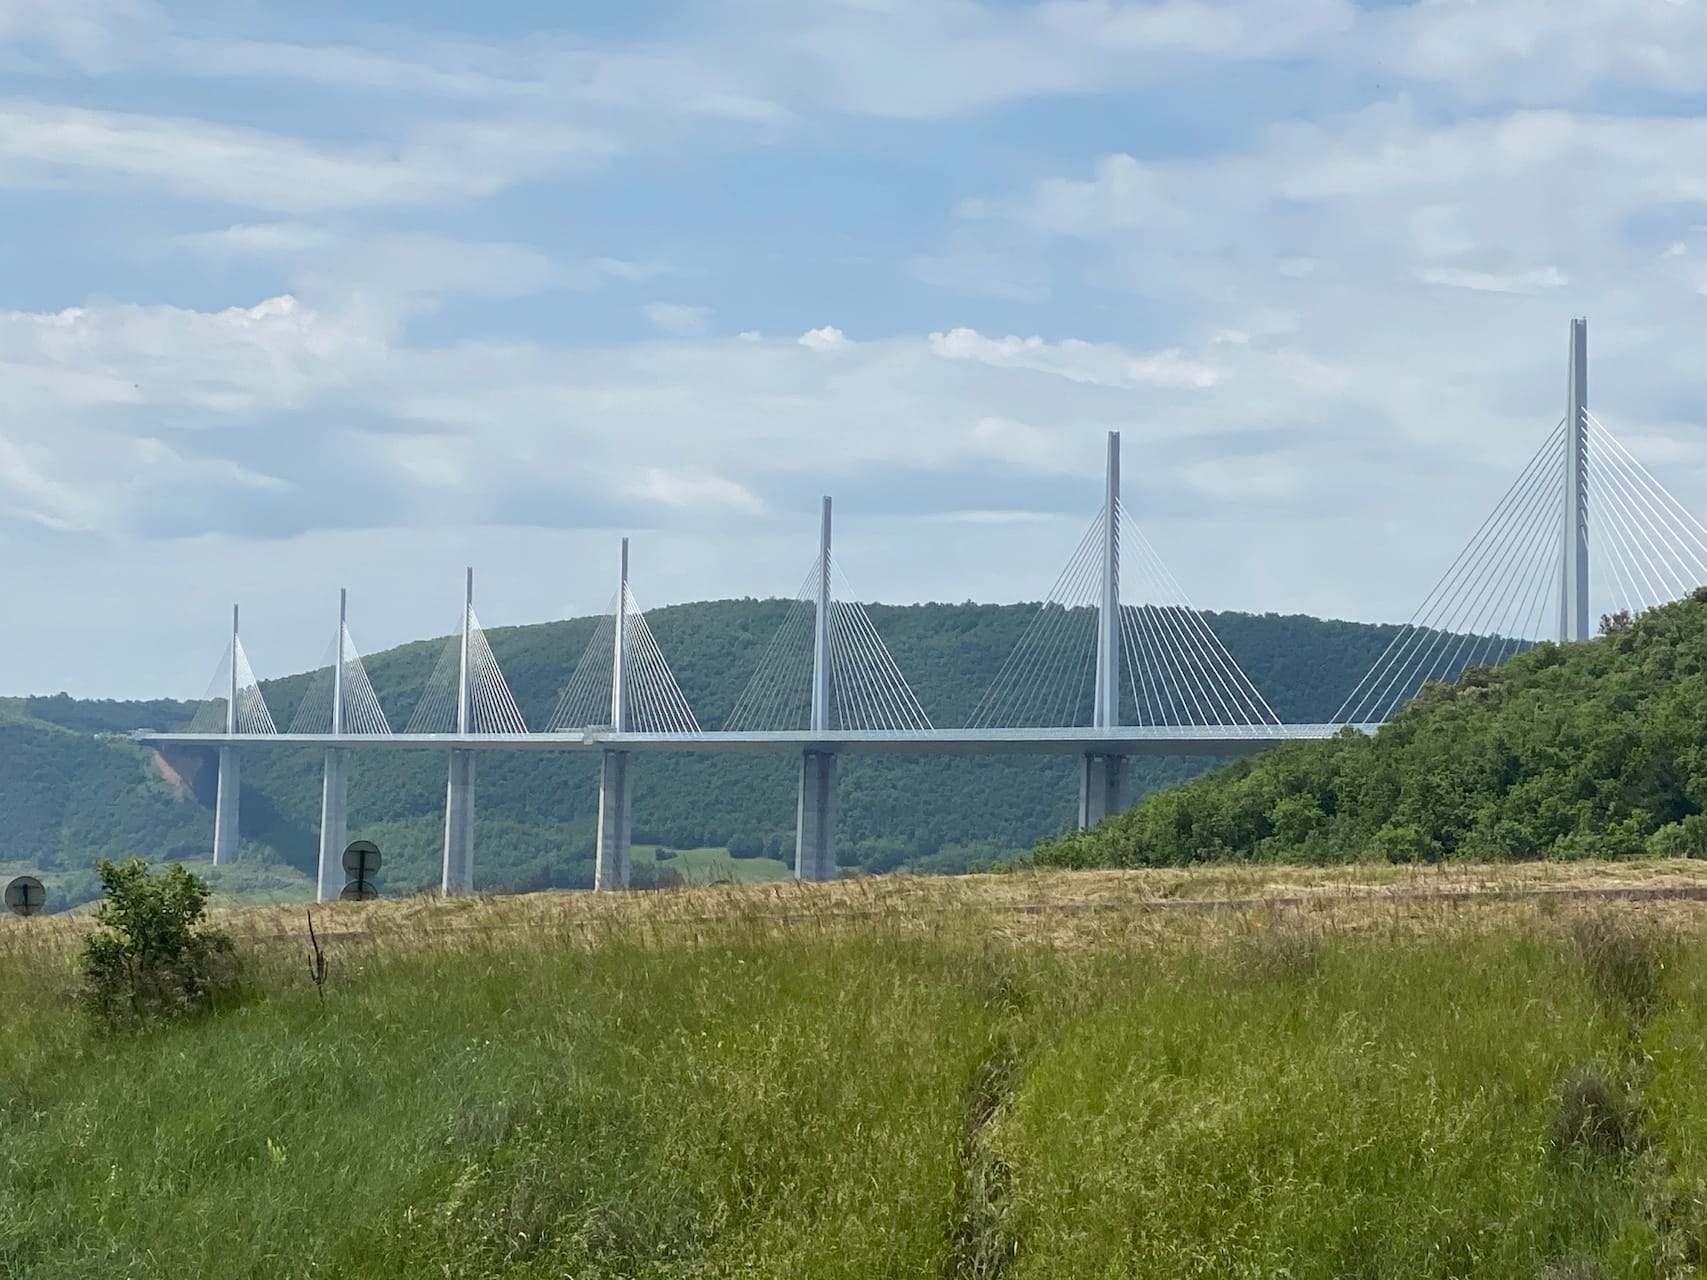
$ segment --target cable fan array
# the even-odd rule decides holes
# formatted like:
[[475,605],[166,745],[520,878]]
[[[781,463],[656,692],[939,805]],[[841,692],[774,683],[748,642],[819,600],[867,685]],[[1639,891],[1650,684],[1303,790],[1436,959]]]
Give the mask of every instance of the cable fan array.
[[224,733],[228,727],[228,708],[231,704],[232,664],[237,664],[235,731],[240,734],[275,735],[277,729],[240,639],[234,636],[202,702],[185,731],[195,733]]
[[455,734],[463,729],[459,722],[463,637],[467,636],[467,683],[468,715],[466,731],[473,734],[521,734],[527,732],[525,723],[471,605],[467,604],[454,632],[449,636],[404,730],[410,734]]
[[[1116,519],[1120,537],[1116,560],[1123,595],[1135,596],[1146,603],[1120,605],[1118,632],[1122,672],[1120,722],[1131,726],[1252,728],[1280,721],[1196,608],[1136,523],[1116,504]],[[1103,507],[969,719],[968,728],[1074,727],[1092,725],[1107,509]]]
[[[590,727],[617,727],[630,732],[669,734],[698,734],[700,727],[627,584],[621,587],[623,606],[619,612],[615,597],[593,634],[560,698],[547,726],[547,732],[568,732]],[[625,726],[615,726],[612,685],[618,613],[623,617],[624,688]]]
[[1338,723],[1369,724],[1386,721],[1428,681],[1455,681],[1465,668],[1498,665],[1528,646],[1557,606],[1563,534],[1561,491],[1557,479],[1563,472],[1567,444],[1562,419],[1426,598],[1344,702],[1335,718]]
[[[832,560],[829,565],[831,588],[827,624],[830,673],[829,727],[835,731],[921,732],[933,726],[862,606],[843,598],[854,594]],[[817,603],[822,565],[816,561],[724,724],[724,730],[750,732],[794,730],[810,728]]]
[[[1498,665],[1555,630],[1562,594],[1566,528],[1561,485],[1568,447],[1566,424],[1561,421],[1428,597],[1346,701],[1337,718],[1343,723],[1374,723],[1388,719],[1428,681],[1454,681],[1466,668]],[[1687,594],[1707,578],[1707,529],[1670,494],[1599,419],[1585,410],[1584,502],[1590,561],[1591,617],[1597,606],[1634,613]]]
[[1591,562],[1605,566],[1611,590],[1603,592],[1603,600],[1634,615],[1646,608],[1682,597],[1707,581],[1707,527],[1687,511],[1592,413],[1585,412],[1588,429],[1587,499],[1590,512],[1590,544],[1601,552]]
[[389,735],[391,730],[347,626],[341,626],[340,634],[329,647],[321,665],[313,674],[307,691],[292,720],[288,731],[293,734],[331,734],[335,728],[334,703],[337,687],[334,668],[342,654],[342,732],[359,735]]

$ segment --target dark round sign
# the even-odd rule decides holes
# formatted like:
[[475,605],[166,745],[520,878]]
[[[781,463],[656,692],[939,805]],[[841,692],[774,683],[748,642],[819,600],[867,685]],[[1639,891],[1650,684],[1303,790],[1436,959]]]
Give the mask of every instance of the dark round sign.
[[45,908],[46,892],[40,880],[30,875],[20,875],[10,880],[4,891],[4,902],[8,909],[18,915],[27,917],[41,912]]
[[366,840],[357,840],[349,844],[344,851],[342,863],[347,877],[352,880],[359,881],[370,880],[381,867],[381,853],[376,844]]
[[352,900],[359,901],[372,899],[378,897],[378,892],[372,882],[367,880],[353,879],[344,886],[339,895],[339,900]]

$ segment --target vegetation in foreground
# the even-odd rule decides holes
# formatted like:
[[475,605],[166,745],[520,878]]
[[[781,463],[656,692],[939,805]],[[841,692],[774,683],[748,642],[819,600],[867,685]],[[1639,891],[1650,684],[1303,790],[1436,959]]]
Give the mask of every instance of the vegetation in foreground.
[[1292,744],[1157,794],[1092,831],[1044,841],[1034,854],[1040,865],[1126,867],[1231,860],[1436,862],[1446,858],[1485,861],[1551,857],[1707,856],[1707,594],[1706,587],[1690,598],[1629,618],[1608,618],[1597,641],[1567,646],[1540,644],[1497,669],[1467,669],[1455,683],[1430,685],[1373,738],[1350,731],[1331,741]]
[[0,960],[15,996],[0,1047],[0,1275],[46,1280],[112,1276],[1173,1277],[1667,1277],[1697,1274],[1707,1242],[1707,1096],[1696,1086],[1707,1045],[1707,952],[1700,905],[1674,902],[1662,924],[1631,903],[1583,911],[1558,901],[1419,907],[1391,898],[1305,911],[1006,913],[976,905],[1107,890],[1095,875],[795,888],[759,886],[624,897],[370,904],[320,915],[329,964],[323,1000],[308,970],[305,934],[270,935],[295,913],[230,918],[249,983],[207,1015],[113,1036],[66,1014],[76,922],[50,919],[0,928]]

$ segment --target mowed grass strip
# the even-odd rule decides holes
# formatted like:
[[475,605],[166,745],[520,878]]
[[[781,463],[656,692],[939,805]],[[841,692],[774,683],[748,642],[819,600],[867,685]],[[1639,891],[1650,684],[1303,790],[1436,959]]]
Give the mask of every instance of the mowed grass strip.
[[525,928],[412,934],[402,926],[336,942],[323,1000],[295,943],[246,942],[251,994],[210,1018],[119,1038],[94,1035],[67,1004],[74,983],[63,944],[9,932],[0,959],[21,995],[0,1039],[0,1277],[949,1276],[1642,1277],[1692,1274],[1707,1239],[1707,1113],[1698,1064],[1707,1060],[1707,947],[1692,918],[1649,927],[1639,904],[1500,913],[1443,907],[1426,921],[1339,930],[1328,917],[1293,922],[1253,910],[1174,930],[1137,927],[1040,940],[1003,933],[1000,912],[907,914],[904,898],[856,922],[735,910],[717,919],[707,890],[663,933],[631,914],[600,925],[530,916]]

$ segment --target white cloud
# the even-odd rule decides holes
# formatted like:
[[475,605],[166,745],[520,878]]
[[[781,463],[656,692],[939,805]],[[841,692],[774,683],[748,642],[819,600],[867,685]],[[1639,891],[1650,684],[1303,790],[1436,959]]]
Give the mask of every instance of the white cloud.
[[715,475],[676,472],[657,467],[648,467],[627,489],[627,493],[637,498],[670,506],[695,509],[720,508],[751,514],[763,510],[763,504],[753,493],[737,482]]
[[847,339],[841,330],[833,326],[825,326],[809,330],[801,335],[797,340],[800,345],[814,351],[828,351],[847,345]]
[[1489,292],[1510,293],[1559,288],[1569,283],[1567,278],[1557,267],[1547,266],[1523,271],[1502,273],[1439,267],[1421,268],[1417,273],[1417,279],[1424,283]]
[[677,336],[703,333],[713,310],[705,306],[674,303],[656,302],[646,305],[642,310],[648,321],[660,332]]
[[482,122],[439,126],[417,142],[357,149],[321,148],[291,137],[184,118],[50,106],[26,100],[0,101],[0,187],[137,186],[182,197],[289,213],[424,204],[460,197],[490,195],[526,177],[568,167],[603,162],[620,149],[611,137],[562,125]]
[[1110,386],[1137,386],[1144,385],[1206,389],[1215,385],[1221,377],[1215,367],[1187,358],[1176,348],[1153,353],[1133,354],[1111,344],[1094,344],[1071,338],[1051,343],[1038,336],[990,338],[970,329],[962,328],[930,335],[931,350],[947,359],[967,359],[1001,367],[1025,368],[1054,374],[1070,380]]
[[1026,98],[1093,94],[1188,76],[1198,63],[1272,58],[1307,52],[1351,26],[1357,10],[1346,0],[1288,0],[1284,3],[1208,4],[1190,0],[1120,3],[1115,0],[1057,0],[1022,6],[974,3],[970,0],[919,0],[895,6],[844,5],[807,11],[804,22],[769,39],[756,32],[761,50],[780,45],[791,60],[794,91],[831,108],[855,113],[906,118],[953,117]]

